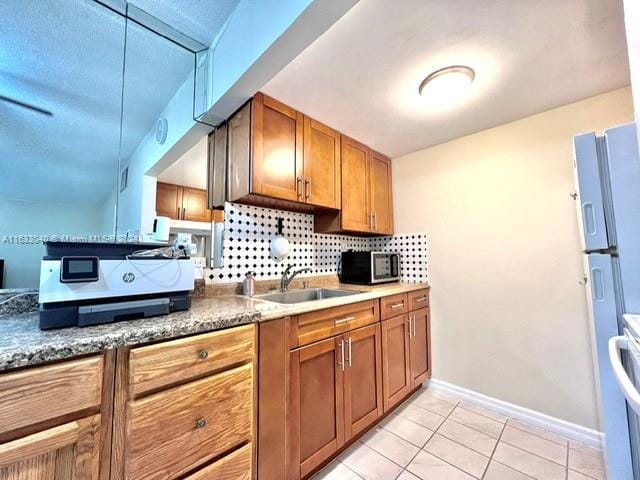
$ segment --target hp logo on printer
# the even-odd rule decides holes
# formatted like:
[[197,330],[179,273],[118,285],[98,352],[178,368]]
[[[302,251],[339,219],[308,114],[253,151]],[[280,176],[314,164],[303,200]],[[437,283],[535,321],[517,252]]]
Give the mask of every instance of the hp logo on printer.
[[125,283],[132,283],[135,279],[135,274],[131,272],[125,272],[127,273],[123,274],[122,279]]

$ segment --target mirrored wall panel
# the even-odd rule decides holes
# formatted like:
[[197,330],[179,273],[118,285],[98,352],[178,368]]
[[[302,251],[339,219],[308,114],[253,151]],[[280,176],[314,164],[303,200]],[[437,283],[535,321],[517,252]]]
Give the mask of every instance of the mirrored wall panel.
[[0,59],[0,257],[4,264],[1,288],[33,288],[38,286],[40,264],[44,251],[43,240],[100,239],[104,236],[113,236],[116,214],[116,187],[117,183],[126,23],[124,17],[91,0],[47,0],[45,9],[42,0],[4,0],[0,9],[11,14],[0,14]]

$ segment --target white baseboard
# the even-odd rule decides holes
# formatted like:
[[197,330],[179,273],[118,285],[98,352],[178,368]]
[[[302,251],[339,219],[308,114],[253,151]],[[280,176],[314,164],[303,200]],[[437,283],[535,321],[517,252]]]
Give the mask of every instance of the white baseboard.
[[604,436],[601,432],[536,411],[488,396],[441,380],[433,379],[428,383],[428,388],[437,391],[441,391],[450,395],[473,403],[509,417],[525,422],[590,446],[601,449],[604,447]]

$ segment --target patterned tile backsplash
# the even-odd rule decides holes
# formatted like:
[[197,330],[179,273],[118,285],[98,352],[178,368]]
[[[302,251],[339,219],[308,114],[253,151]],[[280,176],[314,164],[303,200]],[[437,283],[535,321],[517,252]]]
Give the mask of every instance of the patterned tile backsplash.
[[[401,272],[402,282],[427,282],[427,236],[423,233],[398,234],[388,237],[360,237],[345,235],[323,234],[314,233],[314,216],[310,214],[288,212],[258,207],[227,203],[225,207],[225,233],[223,249],[224,267],[217,269],[210,269],[205,272],[205,280],[209,283],[223,283],[238,282],[243,279],[247,271],[254,271],[258,280],[279,279],[287,265],[293,265],[297,268],[311,267],[312,273],[300,276],[311,276],[336,274],[341,251],[350,250],[378,250],[401,253]],[[277,234],[277,221],[279,217],[284,219],[283,226],[283,234],[291,243],[291,250],[287,258],[281,261],[274,259],[270,254],[270,242]]]

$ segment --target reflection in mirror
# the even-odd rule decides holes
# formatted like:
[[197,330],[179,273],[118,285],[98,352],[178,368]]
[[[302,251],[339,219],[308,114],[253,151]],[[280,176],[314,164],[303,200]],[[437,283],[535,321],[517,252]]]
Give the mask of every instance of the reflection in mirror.
[[117,236],[131,240],[152,241],[156,237],[152,237],[156,208],[156,177],[177,159],[185,141],[185,133],[194,128],[193,111],[193,76],[195,61],[195,54],[164,36],[159,35],[133,21],[128,20],[125,54],[121,148],[120,161],[120,183],[118,188]]
[[122,77],[125,35],[125,18],[91,0],[48,0],[44,9],[41,0],[3,0],[2,9],[12,14],[0,16],[0,56],[3,60],[0,66],[0,259],[4,266],[3,284],[0,288],[38,288],[40,261],[44,253],[43,239],[101,238],[114,235],[121,108]]

